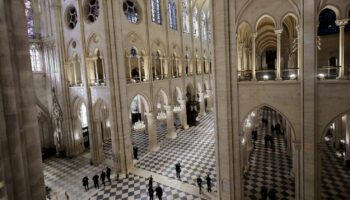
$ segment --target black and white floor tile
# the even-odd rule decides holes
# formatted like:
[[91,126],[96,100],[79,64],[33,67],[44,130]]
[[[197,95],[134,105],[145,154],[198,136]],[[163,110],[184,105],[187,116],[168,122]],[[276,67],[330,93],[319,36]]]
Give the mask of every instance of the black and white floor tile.
[[175,165],[179,161],[182,167],[181,177],[181,181],[194,185],[196,185],[196,179],[199,175],[203,178],[208,174],[212,177],[214,185],[216,185],[216,170],[215,147],[214,120],[213,112],[201,117],[199,125],[179,132],[177,138],[162,144],[160,151],[151,153],[144,157],[137,163],[136,167],[162,175],[176,180]]
[[321,198],[323,199],[332,200],[337,199],[341,200],[346,199],[350,199],[350,170],[344,165],[344,161],[340,153],[335,150],[332,145],[330,140],[321,145],[321,160],[322,164],[321,179],[321,187],[322,191]]
[[[127,178],[119,181],[112,182],[112,184],[107,184],[105,188],[101,190],[90,199],[92,200],[129,200],[133,199],[138,200],[149,200],[148,191],[148,180],[142,177],[131,174]],[[165,185],[160,184],[160,186],[163,190],[163,200],[201,200],[201,198],[197,196],[183,192]],[[153,187],[157,187],[157,182],[154,182]]]
[[111,139],[107,139],[109,140],[105,140],[103,143],[103,146],[105,159],[112,160],[113,160],[112,155],[112,146]]
[[[287,147],[285,143],[284,138],[282,135],[271,134],[271,123],[275,123],[279,117],[277,113],[270,109],[263,109],[261,113],[259,121],[260,121],[258,129],[258,138],[255,149],[253,151],[249,160],[249,169],[244,176],[244,193],[246,199],[261,199],[260,191],[262,186],[275,190],[277,199],[295,199],[294,186],[294,180],[291,178],[290,171],[292,167],[292,162],[287,152]],[[265,134],[270,134],[273,136],[274,144],[274,148],[269,147],[265,148],[264,138]],[[269,120],[267,127],[260,122],[262,117]]]

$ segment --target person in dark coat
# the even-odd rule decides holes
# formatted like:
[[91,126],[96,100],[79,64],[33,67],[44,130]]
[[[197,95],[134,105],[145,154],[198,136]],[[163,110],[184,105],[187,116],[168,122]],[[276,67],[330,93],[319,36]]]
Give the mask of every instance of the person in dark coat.
[[253,130],[252,133],[252,138],[254,147],[255,149],[255,144],[257,140],[257,130]]
[[101,178],[101,180],[103,185],[105,186],[105,182],[106,174],[103,170],[100,176]]
[[99,176],[98,175],[94,175],[93,177],[94,187],[99,189]]
[[264,186],[262,186],[261,191],[262,200],[266,200],[268,195],[268,189]]
[[280,134],[281,130],[280,124],[278,122],[275,127],[276,133],[276,134]]
[[181,166],[179,162],[176,164],[175,165],[176,175],[178,179],[181,179],[180,175],[181,171]]
[[266,135],[264,137],[265,147],[267,148],[269,137],[270,136]]
[[269,200],[276,200],[276,196],[275,191],[274,189],[270,189],[270,191],[268,193]]
[[160,200],[162,199],[163,191],[163,189],[158,185],[160,184],[158,184],[155,190],[156,191],[156,195],[158,198]]
[[88,187],[89,182],[88,184],[89,179],[86,175],[82,180],[84,188],[85,188],[85,191],[88,191],[89,189],[89,185]]
[[138,148],[135,146],[134,145],[133,150],[134,159],[138,160]]
[[213,191],[211,189],[211,179],[209,175],[209,173],[208,173],[206,178],[207,186],[207,191],[209,192]]
[[148,178],[149,184],[148,186],[151,188],[153,188],[153,179],[152,175]]
[[198,175],[197,182],[199,189],[199,194],[201,194],[202,190],[202,178],[201,180],[200,175],[199,177]]
[[275,130],[275,126],[273,125],[271,125],[271,134],[273,134]]
[[111,182],[111,169],[108,167],[106,167],[106,175],[108,182],[112,183]]
[[150,199],[151,200],[155,199],[154,198],[154,191],[152,187],[150,187],[148,188],[148,192]]

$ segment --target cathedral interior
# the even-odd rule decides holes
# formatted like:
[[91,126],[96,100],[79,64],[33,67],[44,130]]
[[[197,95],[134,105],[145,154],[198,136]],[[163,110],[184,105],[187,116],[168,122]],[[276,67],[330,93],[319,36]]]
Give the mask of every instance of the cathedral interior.
[[103,0],[0,0],[0,200],[142,200],[153,199],[181,200],[194,199],[203,200],[256,199],[337,200],[350,199],[350,0]]

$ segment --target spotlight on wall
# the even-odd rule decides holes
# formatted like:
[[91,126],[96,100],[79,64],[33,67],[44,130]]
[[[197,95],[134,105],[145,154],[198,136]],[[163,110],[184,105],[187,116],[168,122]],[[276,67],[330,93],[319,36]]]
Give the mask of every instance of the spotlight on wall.
[[268,75],[264,75],[263,78],[264,80],[268,80],[269,78],[269,76]]
[[290,74],[289,76],[291,80],[295,80],[296,78],[296,74]]
[[243,138],[241,142],[243,144],[245,144],[245,138]]
[[321,73],[317,75],[319,76],[318,77],[323,80],[324,78],[325,80],[325,74]]

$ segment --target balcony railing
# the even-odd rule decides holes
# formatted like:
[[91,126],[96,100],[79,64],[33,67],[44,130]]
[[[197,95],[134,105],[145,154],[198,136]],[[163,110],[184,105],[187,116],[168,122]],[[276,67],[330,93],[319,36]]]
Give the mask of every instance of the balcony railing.
[[339,70],[340,66],[319,66],[317,70],[317,76],[319,80],[332,79],[337,79],[339,76]]
[[267,69],[265,70],[256,70],[256,78],[258,81],[262,81],[275,80],[276,78],[276,70],[274,69]]
[[252,78],[252,71],[250,70],[247,70],[243,71],[238,71],[238,80],[241,81],[250,81]]
[[289,68],[287,69],[282,69],[281,72],[281,76],[282,80],[296,80],[298,79],[299,69],[297,68]]

